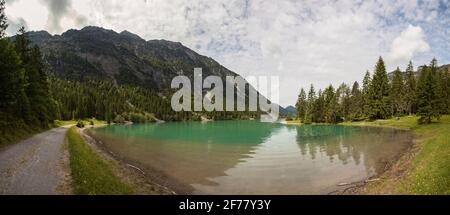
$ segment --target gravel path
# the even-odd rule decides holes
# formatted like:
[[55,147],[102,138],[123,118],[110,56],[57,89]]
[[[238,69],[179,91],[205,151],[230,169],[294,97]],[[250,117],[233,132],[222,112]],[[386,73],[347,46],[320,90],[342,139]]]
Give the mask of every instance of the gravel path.
[[64,147],[64,140],[65,134],[70,126],[55,128],[45,132],[36,135],[28,139],[8,147],[0,151],[0,194],[41,195],[70,194],[70,172],[67,147]]

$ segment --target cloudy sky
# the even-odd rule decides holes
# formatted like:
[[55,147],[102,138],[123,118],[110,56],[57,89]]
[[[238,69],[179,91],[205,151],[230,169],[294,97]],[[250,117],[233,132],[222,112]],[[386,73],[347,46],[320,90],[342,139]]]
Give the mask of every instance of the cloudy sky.
[[71,28],[79,29],[87,25],[94,25],[119,31],[126,30],[136,33],[145,39],[164,39],[180,42],[201,54],[212,57],[228,68],[245,77],[249,75],[278,75],[280,79],[281,105],[295,104],[296,97],[301,87],[307,88],[311,82],[318,88],[322,88],[329,84],[351,83],[362,78],[366,70],[372,70],[379,55],[384,57],[390,71],[399,66],[403,69],[410,59],[417,65],[427,63],[435,56],[441,64],[450,63],[450,0],[400,0],[396,1],[382,0],[328,1],[292,0],[77,0],[6,0],[7,4],[6,12],[10,22],[9,34],[13,34],[21,24],[32,30],[46,30],[54,34],[59,34]]

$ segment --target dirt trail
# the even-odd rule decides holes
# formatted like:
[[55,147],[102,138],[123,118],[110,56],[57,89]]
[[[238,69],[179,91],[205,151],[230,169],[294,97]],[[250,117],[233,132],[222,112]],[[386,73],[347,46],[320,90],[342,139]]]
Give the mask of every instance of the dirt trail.
[[55,128],[45,132],[36,135],[28,139],[8,147],[0,151],[0,194],[50,195],[61,194],[70,194],[70,172],[67,149],[64,145],[64,137],[66,132],[70,126]]

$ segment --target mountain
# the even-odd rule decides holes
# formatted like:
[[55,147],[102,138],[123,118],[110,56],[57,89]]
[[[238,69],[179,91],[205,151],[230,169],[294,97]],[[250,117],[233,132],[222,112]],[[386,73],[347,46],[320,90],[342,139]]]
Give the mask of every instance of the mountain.
[[130,84],[160,91],[169,89],[173,77],[183,75],[193,78],[194,67],[202,67],[204,76],[214,75],[222,77],[224,81],[226,76],[237,76],[237,74],[227,69],[211,58],[199,54],[177,42],[162,40],[151,40],[147,41],[136,35],[127,31],[119,33],[98,27],[89,26],[79,30],[70,30],[60,35],[51,35],[46,31],[29,32],[30,40],[40,47],[46,60],[53,70],[58,78],[73,80],[83,80],[88,78],[107,79],[119,85]]
[[285,110],[289,113],[295,115],[296,115],[297,111],[295,107],[291,106],[287,106],[286,108],[285,106]]

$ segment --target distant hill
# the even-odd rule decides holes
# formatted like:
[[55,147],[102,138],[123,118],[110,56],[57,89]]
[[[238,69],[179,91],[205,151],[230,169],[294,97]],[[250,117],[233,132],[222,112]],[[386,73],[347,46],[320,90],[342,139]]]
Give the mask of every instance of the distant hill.
[[284,108],[280,106],[280,107],[279,111],[282,116],[295,115],[296,115],[296,108],[292,106],[288,106]]

